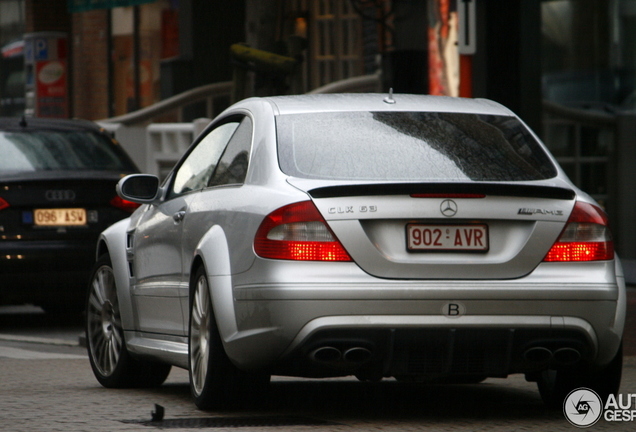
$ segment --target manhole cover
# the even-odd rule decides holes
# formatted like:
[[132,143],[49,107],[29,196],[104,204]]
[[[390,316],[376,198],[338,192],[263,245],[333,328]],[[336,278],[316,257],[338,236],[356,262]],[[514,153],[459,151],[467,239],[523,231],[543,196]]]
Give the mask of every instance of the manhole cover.
[[335,425],[336,423],[296,416],[246,416],[244,417],[211,417],[195,418],[173,419],[165,419],[161,421],[123,421],[123,423],[133,424],[164,429],[179,428],[227,428],[250,427],[266,427],[289,426],[310,426]]

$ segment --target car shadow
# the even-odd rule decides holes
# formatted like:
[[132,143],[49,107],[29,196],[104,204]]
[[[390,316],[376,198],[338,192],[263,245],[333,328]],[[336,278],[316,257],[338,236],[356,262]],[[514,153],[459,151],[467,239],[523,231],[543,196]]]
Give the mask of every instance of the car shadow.
[[[265,395],[246,406],[210,411],[195,411],[202,414],[191,421],[215,418],[248,420],[252,418],[277,418],[318,419],[338,424],[355,423],[361,421],[395,422],[424,421],[498,421],[531,419],[535,421],[563,421],[563,414],[559,411],[552,411],[545,407],[534,384],[522,383],[522,378],[517,378],[513,386],[505,380],[491,379],[479,384],[464,384],[434,385],[403,383],[392,380],[384,380],[380,382],[359,382],[355,380],[295,380],[288,378],[274,378]],[[160,389],[144,390],[154,394],[176,398],[181,402],[192,401],[187,383],[173,383],[164,384]]]
[[331,381],[289,382],[275,382],[271,384],[268,397],[263,406],[263,410],[308,416],[344,420],[348,419],[421,420],[431,419],[440,420],[448,420],[480,418],[515,419],[530,417],[534,419],[538,417],[555,418],[554,413],[546,410],[536,389],[531,390],[514,388],[490,382],[466,385],[439,385],[409,384],[386,380],[376,383],[348,381],[344,382]]

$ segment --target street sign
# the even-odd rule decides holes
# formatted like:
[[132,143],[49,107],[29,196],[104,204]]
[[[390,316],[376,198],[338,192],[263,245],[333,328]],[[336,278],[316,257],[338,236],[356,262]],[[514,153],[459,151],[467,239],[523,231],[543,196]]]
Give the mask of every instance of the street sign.
[[68,35],[63,32],[38,32],[24,35],[25,58],[24,63],[25,71],[26,111],[28,115],[34,115],[38,117],[57,118],[64,118],[68,117]]
[[35,60],[49,60],[49,49],[48,44],[46,38],[35,38],[33,41],[33,54]]
[[459,0],[458,5],[458,23],[459,27],[458,44],[458,53],[464,55],[470,55],[475,54],[476,50],[476,4],[477,0]]

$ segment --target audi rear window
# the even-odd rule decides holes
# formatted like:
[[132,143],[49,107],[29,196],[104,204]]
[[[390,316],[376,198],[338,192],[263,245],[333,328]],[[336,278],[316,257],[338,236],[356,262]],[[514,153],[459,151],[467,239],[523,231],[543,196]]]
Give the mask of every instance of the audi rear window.
[[58,171],[79,171],[86,170],[132,172],[136,170],[129,160],[105,136],[89,131],[75,131],[39,130],[35,131],[18,132],[10,131],[0,132],[0,173],[15,172]]
[[288,175],[302,178],[348,180],[430,181],[522,181],[541,180],[555,177],[558,171],[542,147],[516,117],[508,116],[457,113],[407,112],[330,112],[281,115],[276,118],[279,160],[282,171]]

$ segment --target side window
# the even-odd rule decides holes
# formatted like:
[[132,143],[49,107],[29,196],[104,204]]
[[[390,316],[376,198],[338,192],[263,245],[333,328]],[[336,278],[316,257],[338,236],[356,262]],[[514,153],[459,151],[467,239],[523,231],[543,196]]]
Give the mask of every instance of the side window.
[[247,171],[252,139],[252,122],[249,117],[245,117],[231,139],[221,158],[211,179],[208,185],[213,186],[233,184],[242,184],[245,180]]
[[174,182],[169,195],[174,196],[206,187],[228,142],[240,124],[238,121],[231,121],[223,124],[210,131],[197,145],[189,154],[176,173]]

